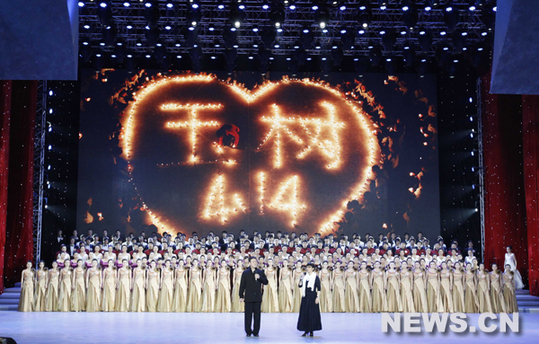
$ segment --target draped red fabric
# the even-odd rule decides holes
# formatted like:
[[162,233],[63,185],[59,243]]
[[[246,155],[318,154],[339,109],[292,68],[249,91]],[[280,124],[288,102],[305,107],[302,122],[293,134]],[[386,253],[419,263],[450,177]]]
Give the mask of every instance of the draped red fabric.
[[527,232],[528,246],[528,265],[530,294],[539,296],[539,202],[539,117],[539,96],[522,96],[523,139],[524,165],[524,174],[526,201]]
[[0,295],[4,289],[4,264],[6,237],[7,205],[8,190],[6,186],[8,185],[9,159],[9,150],[11,97],[11,93],[12,81],[1,81],[0,84],[0,164]]
[[497,263],[500,267],[504,262],[506,246],[512,245],[518,264],[518,268],[525,281],[527,276],[528,254],[526,219],[526,202],[524,188],[522,144],[522,131],[521,96],[495,95],[489,94],[490,78],[485,76],[482,80],[482,95],[483,111],[482,115],[483,127],[485,210],[485,243],[484,260],[489,270],[492,263]]
[[37,102],[37,81],[13,81],[11,92],[11,112],[9,142],[8,171],[7,212],[5,230],[4,275],[4,286],[9,287],[20,280],[20,274],[27,261],[33,259],[33,171],[34,149],[34,132]]

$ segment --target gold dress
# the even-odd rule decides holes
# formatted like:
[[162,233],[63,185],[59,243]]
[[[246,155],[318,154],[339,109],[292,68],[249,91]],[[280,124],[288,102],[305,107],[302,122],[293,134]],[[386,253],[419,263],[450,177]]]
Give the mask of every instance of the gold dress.
[[345,270],[344,274],[345,282],[345,311],[348,313],[355,313],[359,312],[359,301],[357,281],[357,274],[356,270],[352,271]]
[[[331,271],[326,271],[325,273],[322,269],[319,274],[320,282],[321,280],[320,303],[320,311],[325,313],[329,313],[333,312],[333,297],[331,291]],[[281,303],[281,310],[285,312],[284,307]],[[282,285],[279,291],[281,296],[281,292]]]
[[116,291],[115,308],[115,312],[128,312],[130,304],[130,287],[131,282],[130,280],[131,270],[125,267],[121,267],[123,268],[118,269],[118,287]]
[[41,269],[36,272],[37,280],[34,301],[34,311],[38,312],[41,311],[45,311],[46,304],[45,301],[46,297],[47,281],[47,271]]
[[146,312],[156,312],[157,308],[159,293],[159,271],[150,268],[148,272],[148,283],[146,293]]
[[501,282],[502,277],[501,273],[496,273],[492,272],[488,275],[490,275],[490,291],[491,303],[492,309],[494,313],[502,313],[506,312],[506,308],[504,300]]
[[227,268],[220,268],[218,271],[218,278],[217,291],[214,312],[227,313],[231,312],[231,301],[230,270]]
[[64,268],[59,272],[60,279],[58,299],[58,304],[57,309],[61,312],[69,312],[71,309],[71,303],[72,281],[72,272],[71,268]]
[[268,284],[264,286],[264,291],[262,297],[261,311],[267,313],[279,313],[279,305],[277,285],[277,271],[275,267],[272,270],[266,269],[265,273],[268,280]]
[[99,312],[101,309],[102,296],[101,289],[101,272],[97,269],[90,268],[88,271],[88,284],[87,295],[86,312]]
[[158,301],[157,312],[172,312],[173,288],[173,275],[174,273],[172,269],[163,267],[161,288],[159,292]]
[[[293,300],[294,298],[293,305],[293,312],[298,313],[300,310],[301,301],[302,297],[302,292],[300,287],[299,286],[299,282],[303,273],[303,271],[299,271],[295,270],[293,272],[294,281],[293,282]],[[343,296],[343,308],[344,306],[344,295]],[[344,294],[344,290],[343,289],[343,294]],[[343,310],[344,312],[344,307]]]
[[32,312],[34,308],[34,271],[25,269],[23,272],[24,276],[24,282],[21,286],[21,291],[18,308],[18,311],[23,312]]
[[[345,312],[346,310],[345,288],[344,277],[344,272],[338,268],[333,271],[334,276],[333,301],[333,308],[334,312]],[[299,307],[298,310],[299,313]],[[300,292],[301,294],[301,289]]]
[[241,281],[241,277],[243,272],[243,268],[242,267],[238,267],[234,270],[233,275],[234,275],[233,282],[234,280],[232,291],[232,296],[231,300],[232,312],[244,312],[244,303],[239,301],[239,290]]
[[386,295],[387,299],[387,312],[402,312],[403,309],[402,304],[402,299],[400,293],[400,284],[398,278],[400,274],[396,271],[387,271],[387,291]]
[[72,292],[71,299],[71,310],[76,312],[81,311],[85,311],[86,305],[86,289],[85,272],[83,268],[78,268],[78,267],[73,270],[73,282],[74,288]]
[[262,295],[262,300],[261,311],[265,313],[279,313],[279,295],[277,289],[277,270],[274,266],[273,270],[266,269],[265,273],[268,280],[268,284],[264,286],[264,292]]
[[186,312],[187,308],[187,291],[188,293],[187,284],[187,271],[185,268],[181,270],[176,268],[176,275],[174,291],[173,300],[173,307],[172,312]]
[[514,280],[514,276],[508,273],[504,273],[503,278],[504,282],[503,289],[503,295],[507,313],[513,313],[518,312],[518,307],[516,298]]
[[464,287],[463,283],[464,275],[461,271],[453,271],[453,290],[452,295],[454,312],[462,313],[466,311]]
[[387,312],[387,307],[388,309],[385,290],[384,285],[384,274],[380,269],[379,271],[373,270],[371,274],[373,280],[372,285],[372,312],[378,313],[381,312]]
[[215,309],[215,293],[216,295],[215,289],[216,285],[215,284],[215,279],[217,272],[214,268],[208,268],[204,270],[204,287],[202,290],[202,307],[201,312],[206,313],[212,313]]
[[411,313],[415,313],[415,307],[413,297],[412,286],[413,274],[410,270],[400,271],[400,289],[402,304],[402,312]]
[[367,272],[358,271],[359,279],[359,287],[358,285],[359,293],[359,312],[366,313],[372,313],[372,300],[370,284],[370,274],[367,270]]
[[105,268],[103,272],[103,285],[102,308],[102,312],[114,312],[115,310],[116,289],[117,283],[116,279],[117,277],[117,271],[114,269]]
[[133,287],[132,291],[130,308],[131,312],[145,312],[146,308],[146,301],[145,278],[146,278],[145,274],[145,270],[137,267],[133,271]]
[[479,302],[479,312],[482,313],[487,312],[492,313],[492,308],[488,286],[488,280],[489,276],[483,272],[479,271],[477,272],[478,282],[477,291],[477,295]]
[[45,300],[45,311],[58,311],[58,302],[59,280],[59,271],[51,269],[48,273],[49,275],[48,283]]
[[440,313],[444,312],[444,309],[440,294],[440,282],[438,272],[433,273],[427,270],[426,272],[427,276],[427,299],[428,311],[431,313],[436,313],[436,312]]
[[190,280],[188,292],[187,312],[200,312],[202,305],[202,296],[201,298],[202,291],[201,274],[202,274],[201,270],[197,268],[198,269],[190,269]]
[[466,288],[465,293],[465,313],[475,313],[479,312],[479,302],[477,296],[477,286],[474,273],[465,273],[464,276],[465,284]]
[[440,296],[444,308],[444,312],[453,313],[454,309],[453,308],[453,298],[451,288],[451,271],[444,272],[440,273],[441,277],[440,288]]
[[414,306],[415,312],[428,313],[428,305],[426,292],[425,277],[425,273],[422,269],[418,271],[414,271],[413,275],[414,281],[413,294]]

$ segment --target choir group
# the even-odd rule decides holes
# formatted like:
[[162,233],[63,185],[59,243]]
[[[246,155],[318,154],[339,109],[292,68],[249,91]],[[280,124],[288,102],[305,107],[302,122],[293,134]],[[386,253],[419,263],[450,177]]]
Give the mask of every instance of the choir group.
[[131,235],[122,240],[119,230],[110,240],[105,230],[100,238],[91,232],[80,237],[75,232],[66,245],[60,232],[56,241],[61,245],[56,259],[49,270],[42,261],[35,271],[30,261],[22,274],[19,311],[154,312],[242,312],[244,307],[239,298],[239,289],[242,272],[249,266],[248,257],[256,257],[269,282],[263,289],[262,312],[298,312],[302,297],[299,282],[307,264],[313,263],[321,282],[320,307],[321,312],[518,312],[515,290],[523,287],[514,254],[508,246],[503,268],[492,263],[490,271],[476,258],[472,242],[461,252],[455,240],[448,248],[440,236],[432,248],[429,241],[419,232],[416,238],[405,234],[402,240],[394,234],[379,236],[379,241],[368,233],[364,243],[359,235],[337,237],[277,232],[263,235],[255,231],[251,238],[242,230],[238,238],[225,232],[219,237],[212,233],[200,239],[195,232],[188,240],[182,233],[174,237],[165,233],[162,237],[155,233],[147,238],[144,232],[138,237]]

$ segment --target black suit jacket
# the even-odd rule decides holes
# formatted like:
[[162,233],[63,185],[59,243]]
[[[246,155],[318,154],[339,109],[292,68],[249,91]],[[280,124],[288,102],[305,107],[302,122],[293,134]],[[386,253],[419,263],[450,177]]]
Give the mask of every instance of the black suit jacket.
[[[267,285],[268,281],[262,269],[255,269],[254,274],[249,266],[242,274],[239,291],[239,297],[244,299],[245,302],[262,302],[261,284]],[[260,278],[257,280],[255,280],[255,274],[259,274]]]

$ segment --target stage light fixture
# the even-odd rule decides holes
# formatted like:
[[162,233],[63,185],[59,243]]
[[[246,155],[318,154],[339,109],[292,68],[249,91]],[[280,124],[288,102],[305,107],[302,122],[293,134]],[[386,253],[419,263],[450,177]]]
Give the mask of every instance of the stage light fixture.
[[262,9],[265,10],[269,10],[270,8],[269,4],[266,2],[264,2],[262,6]]
[[52,150],[52,145],[48,145],[48,150]]
[[473,12],[474,11],[476,10],[476,6],[474,5],[470,5],[469,7],[469,11]]
[[258,26],[253,26],[252,29],[253,32],[257,33],[259,30]]
[[130,3],[127,1],[126,0],[123,4],[124,7],[130,7]]
[[90,25],[86,24],[82,27],[87,30],[91,28]]
[[168,2],[166,5],[167,8],[172,9],[174,6],[175,5],[171,2]]
[[172,29],[172,25],[171,27],[170,23],[166,23],[168,24],[165,24],[164,29],[168,31]]
[[314,5],[310,8],[314,11],[318,11],[319,7],[316,5]]
[[424,9],[426,12],[430,12],[432,9],[432,7],[428,5],[427,4],[424,8]]
[[100,7],[103,8],[107,8],[108,6],[108,5],[105,1],[101,1],[99,4]]
[[451,6],[447,6],[445,9],[446,12],[452,12],[453,11],[453,7]]
[[152,3],[151,2],[147,2],[144,4],[146,8],[151,8],[152,7]]
[[86,4],[82,1],[79,1],[78,4],[79,7],[84,7],[85,5]]
[[129,22],[126,26],[126,29],[130,30],[133,29],[133,25],[130,23]]
[[294,4],[290,4],[289,7],[290,10],[292,11],[296,10],[296,5]]
[[345,6],[344,4],[340,6],[339,9],[341,11],[346,11],[347,8],[346,5]]

